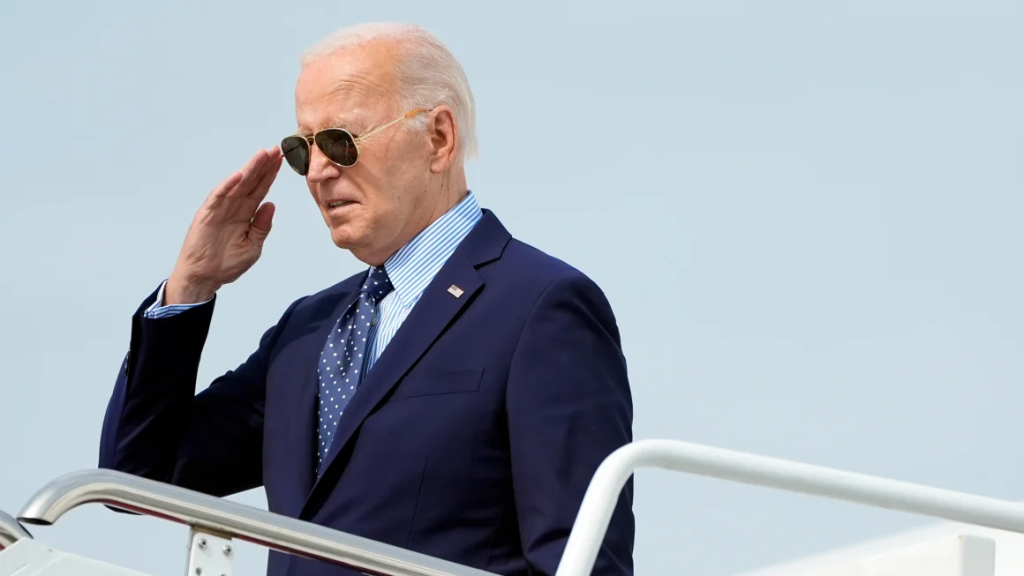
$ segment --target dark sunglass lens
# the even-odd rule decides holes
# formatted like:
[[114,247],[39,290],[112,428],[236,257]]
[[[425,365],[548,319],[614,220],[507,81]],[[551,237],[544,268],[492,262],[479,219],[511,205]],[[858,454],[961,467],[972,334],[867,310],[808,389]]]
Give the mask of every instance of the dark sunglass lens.
[[348,132],[343,130],[331,129],[318,133],[315,138],[317,145],[328,159],[344,167],[349,167],[355,164],[358,154],[357,149],[352,137]]
[[294,171],[301,175],[305,176],[308,170],[310,157],[307,141],[302,136],[291,136],[282,140],[281,147],[282,153],[285,159]]

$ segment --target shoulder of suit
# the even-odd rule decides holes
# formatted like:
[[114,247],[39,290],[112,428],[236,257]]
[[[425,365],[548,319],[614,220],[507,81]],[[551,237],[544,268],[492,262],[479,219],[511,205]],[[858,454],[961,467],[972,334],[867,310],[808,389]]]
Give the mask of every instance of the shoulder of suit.
[[500,261],[503,266],[515,271],[516,276],[520,282],[525,280],[543,287],[563,279],[575,279],[589,283],[593,282],[591,278],[575,266],[540,249],[514,238],[509,243]]

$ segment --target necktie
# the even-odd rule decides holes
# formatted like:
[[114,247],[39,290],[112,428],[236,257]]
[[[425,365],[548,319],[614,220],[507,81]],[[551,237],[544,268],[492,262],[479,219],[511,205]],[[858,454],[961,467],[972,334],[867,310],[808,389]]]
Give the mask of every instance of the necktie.
[[393,288],[384,268],[372,268],[360,291],[359,297],[339,319],[331,331],[324,346],[319,365],[319,441],[317,474],[322,474],[328,451],[343,413],[356,391],[367,364],[369,346],[372,341],[372,335],[377,323],[377,305]]

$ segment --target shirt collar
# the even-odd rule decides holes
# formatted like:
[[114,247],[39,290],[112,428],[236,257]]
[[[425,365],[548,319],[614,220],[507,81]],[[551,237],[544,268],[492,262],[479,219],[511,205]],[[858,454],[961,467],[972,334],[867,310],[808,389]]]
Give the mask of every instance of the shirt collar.
[[482,212],[473,192],[469,191],[466,197],[458,204],[421,232],[385,262],[384,267],[403,306],[409,306],[415,303],[440,269],[482,216]]

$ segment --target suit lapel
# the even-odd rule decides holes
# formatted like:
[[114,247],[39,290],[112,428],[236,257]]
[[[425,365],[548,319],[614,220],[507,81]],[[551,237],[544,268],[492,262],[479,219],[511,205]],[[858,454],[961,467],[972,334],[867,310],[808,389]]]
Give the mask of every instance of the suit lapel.
[[292,405],[288,413],[294,422],[289,428],[292,440],[286,444],[295,448],[285,457],[292,464],[286,467],[289,476],[295,479],[299,496],[295,510],[287,512],[297,514],[314,485],[316,478],[316,453],[319,442],[317,433],[319,365],[320,355],[329,333],[337,320],[358,296],[358,290],[351,290],[342,294],[339,298],[326,300],[313,314],[311,322],[304,330],[303,341],[296,343],[301,350],[299,355],[296,385],[289,393],[288,398]]
[[[483,285],[482,279],[463,251],[457,249],[423,292],[421,297],[372,368],[364,377],[338,425],[336,432],[328,453],[324,476],[327,476],[337,457],[351,440],[353,435],[367,417],[450,324],[459,312],[472,301],[474,295]],[[449,287],[455,285],[463,291],[458,297],[449,292]],[[320,484],[318,482],[307,501],[306,509]]]

